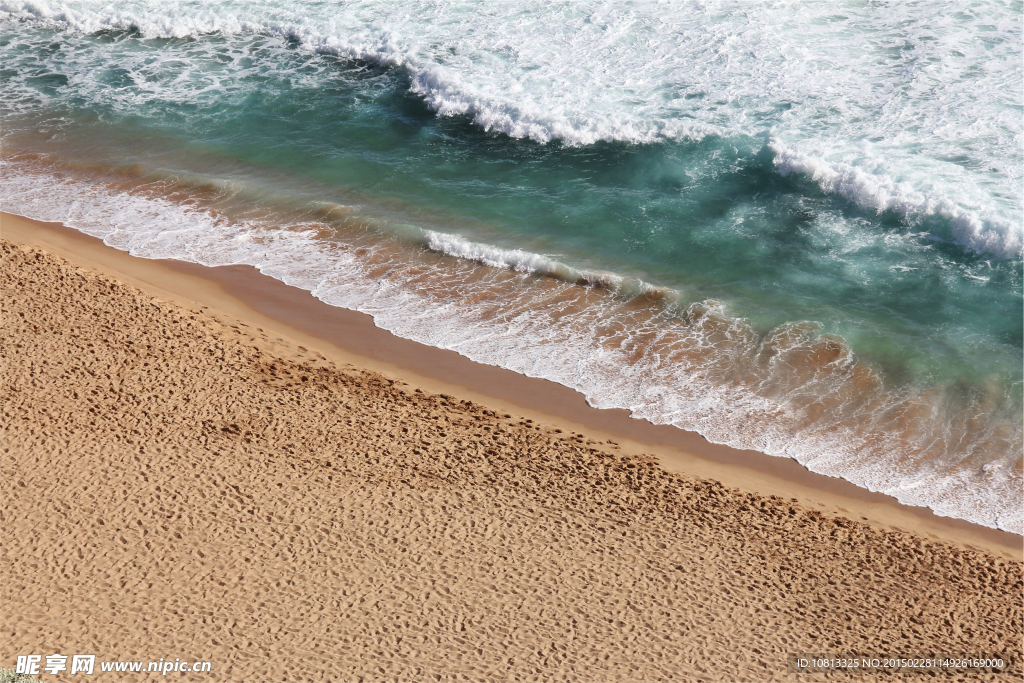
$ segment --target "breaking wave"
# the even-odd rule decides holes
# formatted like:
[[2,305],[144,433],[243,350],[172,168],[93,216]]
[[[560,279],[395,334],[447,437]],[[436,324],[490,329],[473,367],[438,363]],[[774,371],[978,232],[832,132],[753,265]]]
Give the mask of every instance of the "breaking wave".
[[789,148],[777,141],[771,141],[768,146],[774,154],[773,165],[783,177],[793,174],[802,174],[814,181],[823,192],[842,196],[862,208],[879,213],[892,212],[909,221],[938,216],[949,224],[949,234],[933,234],[934,239],[947,239],[975,253],[1009,259],[1019,259],[1024,245],[1024,225],[993,217],[979,215],[958,205],[944,196],[930,196],[914,189],[909,183],[896,181],[888,176],[869,173],[858,167],[844,163],[833,163]]
[[[288,48],[406,70],[409,88],[440,116],[467,116],[485,130],[544,143],[591,145],[602,141],[641,144],[768,133],[778,173],[807,175],[824,191],[841,196],[868,210],[893,213],[910,222],[932,217],[944,222],[931,236],[998,259],[1019,257],[1024,239],[1020,121],[1008,113],[1020,105],[1019,35],[1009,30],[986,35],[991,44],[984,76],[967,76],[945,51],[939,55],[955,78],[930,83],[933,95],[909,99],[878,91],[877,83],[896,77],[931,54],[927,35],[936,18],[927,8],[902,8],[895,24],[866,8],[857,26],[878,36],[898,35],[913,45],[913,60],[849,62],[850,49],[865,49],[848,27],[833,33],[821,26],[836,20],[826,8],[807,8],[804,15],[789,15],[784,8],[744,9],[727,2],[701,13],[584,4],[569,14],[534,0],[520,0],[497,10],[460,12],[426,0],[384,8],[379,3],[351,2],[344,12],[298,7],[281,0],[258,3],[186,3],[173,9],[159,2],[116,2],[99,7],[83,2],[52,3],[0,0],[0,18],[85,36],[119,32],[147,39],[182,40],[211,36],[265,35],[280,38]],[[789,24],[793,37],[817,50],[799,58],[778,51],[778,22]],[[986,19],[971,15],[945,39],[949,49],[974,45],[973,25]],[[158,97],[174,100],[173,88],[187,87],[180,99],[200,97],[179,78],[164,79]],[[955,144],[969,167],[993,169],[975,178],[964,175],[965,163],[946,162]],[[723,19],[733,10],[746,16],[744,31]],[[69,88],[81,87],[86,78],[78,73]],[[972,131],[964,147],[958,127]],[[225,85],[213,82],[206,89],[216,92]],[[907,126],[918,132],[905,142]],[[192,58],[175,55],[176,65]]]

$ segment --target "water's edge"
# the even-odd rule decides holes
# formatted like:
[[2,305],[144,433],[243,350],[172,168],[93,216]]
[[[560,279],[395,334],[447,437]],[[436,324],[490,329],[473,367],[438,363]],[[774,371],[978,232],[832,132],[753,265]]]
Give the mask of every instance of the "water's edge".
[[[526,417],[561,428],[616,440],[625,448],[659,456],[665,468],[749,491],[802,501],[827,512],[888,529],[903,530],[1011,558],[1018,557],[1022,536],[956,518],[937,515],[925,507],[903,505],[887,494],[873,493],[842,479],[814,473],[793,460],[707,442],[694,432],[629,417],[624,410],[593,408],[579,391],[490,365],[476,363],[463,355],[419,344],[377,327],[369,315],[325,303],[304,290],[292,288],[250,266],[212,267],[175,259],[151,259],[164,262],[157,268],[169,268],[170,281],[156,271],[156,286],[218,311],[225,295],[251,310],[258,317],[242,320],[329,354],[316,343],[321,340],[356,358],[344,355],[339,359],[358,366],[378,370],[426,390],[448,393],[484,403],[499,411],[516,412],[518,405]],[[28,219],[1,237],[18,243],[33,244],[75,262],[79,259],[117,275],[125,259],[136,258],[62,222],[44,222],[4,211],[0,216],[0,226],[14,218]],[[208,299],[185,281],[178,282],[174,273],[213,284],[218,294]],[[123,255],[108,261],[102,255],[114,251]],[[672,453],[686,454],[678,462]]]
[[[262,273],[286,284],[306,290],[325,304],[369,314],[377,326],[399,337],[455,352],[475,362],[503,368],[526,376],[555,382],[580,393],[591,407],[627,409],[633,417],[658,425],[670,425],[698,433],[710,442],[743,450],[751,449],[751,444],[739,442],[710,425],[705,429],[675,424],[656,411],[643,411],[630,403],[628,394],[619,397],[595,395],[579,372],[568,378],[535,362],[513,362],[506,352],[506,363],[494,362],[494,355],[431,335],[427,326],[416,327],[415,321],[367,295],[367,289],[380,288],[381,282],[338,282],[339,272],[305,268],[295,272],[294,263],[272,257],[273,245],[256,253],[247,248],[223,251],[225,243],[250,244],[244,230],[234,229],[225,234],[222,229],[192,235],[188,243],[169,242],[158,224],[172,234],[175,221],[163,213],[171,207],[147,207],[151,223],[134,234],[125,221],[136,220],[140,214],[128,208],[116,220],[93,207],[76,222],[73,213],[83,211],[83,205],[69,201],[62,216],[2,208],[34,220],[58,222],[102,240],[107,245],[143,258],[170,258],[207,266],[243,264],[253,266]],[[893,475],[883,467],[869,472],[852,467],[840,457],[806,457],[754,447],[769,456],[791,458],[814,473],[844,479],[865,490],[891,496],[904,505],[928,508],[938,515],[1018,534],[1022,525],[1012,478],[1003,482],[1006,488],[1003,507],[993,508],[993,495],[983,496],[973,490],[971,483],[950,476],[942,483],[955,497],[952,503],[934,494],[936,481],[927,481],[931,485],[926,492],[919,486],[887,488],[885,484],[893,482]],[[288,253],[316,251],[316,244],[305,244],[309,237],[291,232]],[[405,295],[402,308],[408,312],[423,309]],[[208,250],[195,240],[210,240],[222,248]],[[930,473],[915,473],[915,478],[924,482]],[[201,257],[213,253],[218,256],[214,260]],[[149,202],[133,196],[135,202]],[[975,495],[964,499],[964,492]]]

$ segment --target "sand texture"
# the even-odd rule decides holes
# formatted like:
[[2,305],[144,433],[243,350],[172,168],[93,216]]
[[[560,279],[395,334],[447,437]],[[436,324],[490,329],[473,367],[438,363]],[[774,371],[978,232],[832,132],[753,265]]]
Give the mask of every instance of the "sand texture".
[[[2,412],[0,491],[0,666],[12,668],[16,653],[96,653],[100,659],[188,658],[213,661],[213,672],[186,678],[215,681],[658,681],[871,680],[863,676],[786,674],[786,653],[1001,653],[1015,660],[1013,674],[945,675],[943,679],[1019,680],[1022,631],[1021,564],[813,512],[789,500],[759,496],[662,470],[650,459],[619,455],[614,445],[547,429],[448,395],[430,395],[400,381],[345,365],[210,311],[190,310],[33,248],[0,241]],[[96,674],[95,680],[154,680],[152,675]]]

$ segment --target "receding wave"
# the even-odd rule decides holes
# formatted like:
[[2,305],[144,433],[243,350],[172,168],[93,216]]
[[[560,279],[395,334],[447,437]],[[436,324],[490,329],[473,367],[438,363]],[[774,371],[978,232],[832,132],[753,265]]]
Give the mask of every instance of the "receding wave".
[[[842,338],[825,334],[815,322],[790,322],[762,332],[718,301],[677,299],[665,305],[665,291],[645,298],[643,283],[628,285],[629,278],[575,269],[557,258],[491,246],[424,229],[420,243],[369,235],[351,207],[313,202],[303,206],[249,208],[251,193],[235,185],[196,193],[204,185],[124,175],[87,176],[29,157],[4,160],[0,180],[2,208],[37,219],[61,221],[136,255],[152,258],[177,258],[210,265],[251,264],[272,277],[308,290],[327,303],[369,313],[378,325],[400,336],[458,352],[470,358],[577,388],[595,407],[628,408],[635,417],[696,431],[715,442],[794,458],[812,470],[895,496],[904,503],[927,506],[939,513],[1019,533],[1024,530],[1019,503],[1021,434],[1018,403],[1000,383],[988,379],[975,385],[897,384],[857,357]],[[228,195],[240,197],[236,214]]]

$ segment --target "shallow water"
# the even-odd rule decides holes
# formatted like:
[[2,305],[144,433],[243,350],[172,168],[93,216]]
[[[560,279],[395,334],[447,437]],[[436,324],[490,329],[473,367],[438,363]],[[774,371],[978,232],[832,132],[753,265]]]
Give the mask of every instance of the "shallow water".
[[248,262],[333,304],[373,313],[376,323],[398,334],[580,389],[594,405],[630,408],[637,416],[698,431],[711,440],[795,458],[815,470],[971,521],[1021,532],[1022,347],[1020,3],[986,3],[951,13],[930,3],[890,6],[873,3],[774,5],[758,9],[729,4],[402,4],[18,3],[2,2],[3,210],[65,222],[139,255],[182,258],[208,264]]

